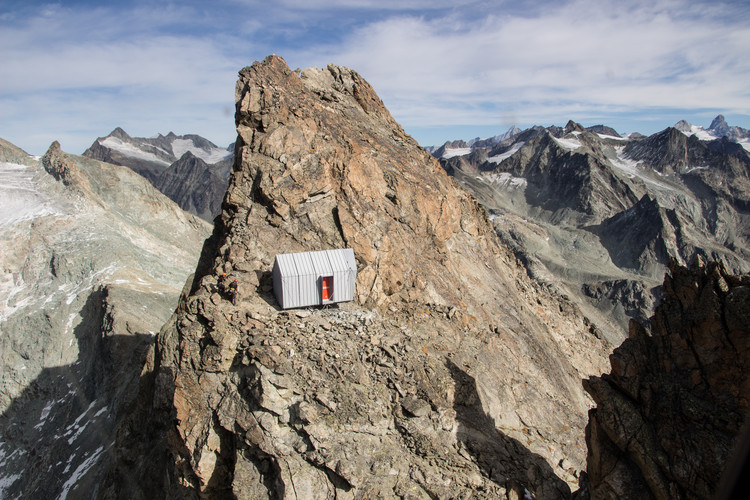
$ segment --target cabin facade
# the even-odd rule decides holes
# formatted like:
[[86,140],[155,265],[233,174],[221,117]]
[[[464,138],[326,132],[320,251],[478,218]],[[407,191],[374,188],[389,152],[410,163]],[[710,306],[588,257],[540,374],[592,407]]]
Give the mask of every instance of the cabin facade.
[[276,300],[282,309],[331,304],[353,300],[357,271],[356,262],[352,248],[283,254],[276,255],[273,267],[273,287]]

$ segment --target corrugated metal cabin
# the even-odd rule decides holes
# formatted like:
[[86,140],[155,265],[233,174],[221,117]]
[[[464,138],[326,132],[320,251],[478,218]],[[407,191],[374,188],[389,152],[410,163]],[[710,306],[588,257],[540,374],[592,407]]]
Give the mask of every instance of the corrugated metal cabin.
[[348,248],[276,255],[273,268],[273,281],[274,295],[282,309],[331,304],[353,300],[354,296],[357,268],[353,250]]

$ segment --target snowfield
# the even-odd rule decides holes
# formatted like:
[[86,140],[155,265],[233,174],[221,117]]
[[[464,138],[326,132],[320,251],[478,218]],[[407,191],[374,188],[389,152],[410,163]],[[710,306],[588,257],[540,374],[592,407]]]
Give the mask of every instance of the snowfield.
[[143,151],[136,146],[125,142],[115,137],[108,137],[98,142],[103,146],[107,147],[113,150],[117,151],[126,156],[140,159],[165,165],[171,165],[169,161],[164,160],[153,154]]
[[225,149],[217,147],[207,151],[200,148],[196,147],[193,141],[189,139],[175,139],[171,145],[174,156],[178,159],[180,158],[188,151],[208,164],[213,164],[225,159],[233,154]]
[[446,148],[441,158],[445,159],[449,159],[458,156],[462,156],[470,154],[472,152],[472,148],[469,147],[465,148]]
[[522,141],[513,145],[513,147],[509,150],[504,153],[487,158],[488,162],[498,164],[510,157],[523,147],[523,145],[526,143]]
[[553,137],[556,143],[565,149],[573,151],[581,147],[582,143],[577,139],[567,138],[569,139],[562,138],[558,139],[558,138]]
[[58,210],[52,200],[45,194],[38,189],[34,182],[35,168],[12,163],[0,162],[0,230],[26,220],[30,220],[44,216],[57,214]]

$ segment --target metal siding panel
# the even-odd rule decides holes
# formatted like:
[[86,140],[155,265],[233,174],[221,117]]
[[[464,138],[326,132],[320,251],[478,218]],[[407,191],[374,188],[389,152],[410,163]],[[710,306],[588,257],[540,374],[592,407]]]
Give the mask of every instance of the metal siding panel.
[[317,296],[316,283],[316,277],[312,260],[309,253],[299,253],[295,255],[295,261],[298,267],[299,281],[299,287],[300,297],[299,306],[303,307],[320,304]]
[[277,255],[277,259],[279,263],[279,268],[281,279],[281,287],[283,298],[283,303],[282,308],[287,309],[285,308],[295,307],[296,301],[295,277],[296,273],[292,260],[289,255]]
[[346,286],[345,291],[345,296],[343,300],[353,300],[354,296],[357,272],[356,261],[353,249],[348,248],[346,249],[342,249],[341,256],[345,262],[345,267],[347,270]]
[[290,307],[300,307],[302,302],[301,299],[299,267],[296,261],[296,254],[288,254],[290,270],[289,275],[289,286],[291,293]]
[[333,290],[333,295],[332,300],[335,302],[340,302],[346,300],[346,274],[345,263],[339,250],[331,250],[326,253],[332,268],[334,277]]

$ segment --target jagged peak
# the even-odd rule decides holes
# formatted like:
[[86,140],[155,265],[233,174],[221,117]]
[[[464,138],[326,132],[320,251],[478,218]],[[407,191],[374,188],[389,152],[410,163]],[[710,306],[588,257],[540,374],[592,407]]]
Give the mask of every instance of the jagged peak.
[[575,131],[576,132],[581,132],[585,131],[584,127],[580,124],[571,120],[569,120],[564,128],[564,132],[567,134]]
[[681,120],[675,124],[674,128],[681,131],[682,132],[691,132],[692,130],[692,125],[688,122],[684,120]]
[[709,127],[709,129],[716,129],[720,127],[726,127],[727,125],[725,118],[721,113],[714,118]]
[[730,128],[726,122],[724,116],[720,114],[712,121],[710,125],[708,130],[709,130],[720,136],[723,136],[729,133]]
[[118,126],[106,137],[114,137],[118,138],[122,140],[127,140],[132,138],[122,129],[122,128]]

